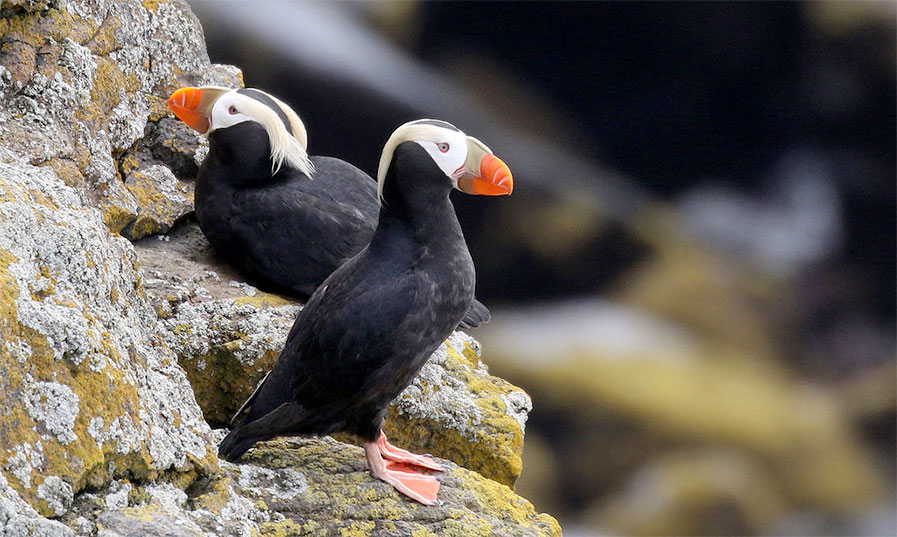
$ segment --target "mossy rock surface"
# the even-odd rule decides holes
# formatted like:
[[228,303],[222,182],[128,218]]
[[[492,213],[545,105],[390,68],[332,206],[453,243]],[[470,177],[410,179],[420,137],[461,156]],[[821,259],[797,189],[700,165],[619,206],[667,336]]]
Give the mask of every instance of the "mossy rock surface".
[[[551,516],[536,512],[532,504],[514,493],[510,488],[445,461],[446,471],[437,475],[442,484],[439,494],[440,505],[431,507],[422,506],[397,493],[394,488],[370,476],[361,448],[326,437],[318,439],[287,438],[258,444],[236,465],[223,462],[219,474],[196,481],[185,493],[171,486],[155,485],[140,488],[127,485],[127,492],[119,485],[99,492],[97,497],[78,499],[71,517],[81,516],[87,529],[102,529],[104,537],[126,536],[137,527],[147,535],[165,535],[180,528],[178,535],[233,535],[342,537],[346,536],[385,537],[401,536],[484,537],[561,537],[561,528]],[[97,516],[97,503],[114,504],[119,508]]]

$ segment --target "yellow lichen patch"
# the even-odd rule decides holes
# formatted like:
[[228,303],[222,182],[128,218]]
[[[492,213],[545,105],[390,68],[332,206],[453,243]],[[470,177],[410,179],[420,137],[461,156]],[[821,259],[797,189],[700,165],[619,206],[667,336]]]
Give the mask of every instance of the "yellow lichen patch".
[[28,44],[32,47],[37,48],[46,45],[49,37],[58,42],[68,37],[79,42],[79,37],[87,35],[92,30],[85,21],[80,20],[76,23],[67,12],[54,9],[49,9],[37,15],[32,13],[19,13],[6,15],[0,19],[0,37],[5,37],[4,41],[18,40]]
[[15,300],[18,296],[18,288],[15,278],[7,272],[10,265],[19,261],[14,255],[4,249],[0,249],[0,319],[8,320],[0,324],[0,330],[6,329],[11,325],[11,321],[17,319],[17,309]]
[[504,520],[512,520],[520,524],[524,524],[536,515],[534,506],[529,502],[518,496],[508,487],[485,478],[474,472],[469,472],[459,468],[456,472],[464,473],[465,489],[473,492],[481,506],[487,511]]
[[173,117],[173,115],[167,106],[166,99],[151,95],[147,95],[147,101],[149,108],[149,113],[148,120],[154,122],[158,121],[164,117]]
[[244,296],[233,299],[234,305],[250,305],[258,309],[265,309],[293,305],[296,303],[277,295],[260,291],[254,296]]
[[317,525],[313,520],[303,524],[290,519],[286,519],[278,522],[270,522],[264,523],[259,526],[259,535],[263,537],[295,537],[315,535],[315,530],[317,529]]
[[144,237],[150,235],[159,233],[163,228],[159,222],[152,218],[144,216],[138,216],[133,222],[128,231],[128,235],[134,239]]
[[127,78],[113,59],[105,56],[94,56],[97,66],[95,79],[89,106],[85,107],[79,107],[75,112],[75,117],[80,120],[100,123],[108,120],[109,112],[121,101],[121,92],[127,83]]
[[476,369],[480,364],[480,360],[477,352],[469,342],[465,342],[463,350],[460,352],[454,348],[452,344],[447,344],[447,350],[449,357],[461,363],[464,363],[473,369]]
[[74,160],[67,158],[54,158],[41,164],[41,166],[49,166],[55,171],[57,175],[67,186],[75,188],[83,188],[85,184],[84,177]]
[[196,400],[202,409],[206,420],[214,426],[226,425],[236,410],[255,388],[257,383],[272,366],[276,360],[278,352],[269,350],[254,360],[255,375],[249,375],[246,366],[234,355],[234,351],[240,348],[240,340],[233,340],[207,354],[200,355],[190,359],[181,359],[180,364],[187,373],[188,379],[193,387]]
[[114,233],[119,233],[136,217],[136,213],[128,209],[115,205],[110,205],[105,208],[103,215],[104,222],[108,229]]
[[114,34],[119,30],[121,23],[119,19],[114,17],[109,17],[97,30],[92,36],[88,42],[83,44],[95,55],[100,56],[105,56],[114,50],[119,47]]
[[346,527],[340,528],[340,537],[369,537],[376,526],[376,523],[372,521],[363,521],[361,522],[352,522]]
[[192,502],[195,508],[207,510],[217,515],[227,504],[231,497],[230,488],[232,481],[230,477],[220,476],[212,476],[210,482],[206,484],[201,494],[194,498]]
[[121,160],[121,173],[126,176],[135,171],[140,167],[141,163],[133,153],[129,153]]
[[168,2],[164,0],[142,0],[142,4],[145,9],[155,12],[161,4],[167,4]]

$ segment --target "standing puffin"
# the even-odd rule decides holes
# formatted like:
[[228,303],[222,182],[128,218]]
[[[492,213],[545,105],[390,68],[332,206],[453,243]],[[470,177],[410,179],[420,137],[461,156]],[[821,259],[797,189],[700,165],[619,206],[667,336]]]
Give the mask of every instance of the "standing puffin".
[[442,470],[440,466],[426,456],[416,455],[390,445],[380,429],[389,403],[412,381],[428,358],[449,335],[474,302],[475,270],[449,195],[453,187],[469,194],[509,195],[514,187],[511,172],[486,146],[445,121],[425,119],[405,123],[391,134],[382,153],[378,171],[378,188],[383,204],[376,229],[369,243],[361,252],[334,271],[313,294],[296,320],[272,370],[233,418],[234,428],[219,445],[219,456],[234,462],[255,443],[280,435],[351,433],[361,438],[371,474],[424,505],[435,505],[439,484],[435,477],[414,469]]
[[[207,86],[180,88],[168,98],[168,105],[177,116],[192,128],[209,136],[209,152],[199,169],[195,191],[196,218],[201,229],[215,249],[247,276],[269,290],[304,299],[337,267],[368,244],[376,226],[379,207],[376,182],[356,167],[337,158],[307,155],[307,131],[297,114],[279,99],[257,89],[234,89]],[[490,319],[488,308],[476,301],[460,325],[466,328],[476,327]]]

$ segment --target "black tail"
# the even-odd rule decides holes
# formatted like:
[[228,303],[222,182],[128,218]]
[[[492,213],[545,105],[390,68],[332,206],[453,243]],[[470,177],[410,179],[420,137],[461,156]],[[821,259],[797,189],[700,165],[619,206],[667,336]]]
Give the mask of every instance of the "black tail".
[[245,438],[242,434],[241,428],[237,427],[230,432],[221,442],[218,449],[218,456],[230,462],[235,462],[258,441],[264,440],[264,438]]
[[235,461],[256,443],[283,434],[302,434],[316,431],[312,428],[320,421],[320,416],[308,412],[298,403],[293,401],[282,404],[272,411],[248,423],[245,420],[233,429],[220,444],[218,452],[219,456],[231,462]]
[[489,322],[491,319],[491,314],[487,307],[476,299],[470,307],[461,322],[459,323],[459,327],[466,329],[473,328],[477,328],[482,324]]

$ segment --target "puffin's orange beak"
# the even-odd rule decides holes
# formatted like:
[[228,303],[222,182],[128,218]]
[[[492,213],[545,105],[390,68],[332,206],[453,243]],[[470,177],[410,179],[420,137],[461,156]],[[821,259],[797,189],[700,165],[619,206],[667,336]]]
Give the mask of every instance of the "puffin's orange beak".
[[210,99],[211,95],[202,88],[190,87],[185,87],[174,92],[167,101],[168,106],[178,118],[185,122],[188,126],[201,133],[206,133],[210,126],[211,109],[215,99],[219,96],[217,94],[214,99]]
[[464,192],[470,194],[495,196],[502,195],[510,195],[513,190],[513,178],[509,167],[501,160],[490,153],[483,155],[479,167],[479,174],[463,174],[458,181],[458,188]]

